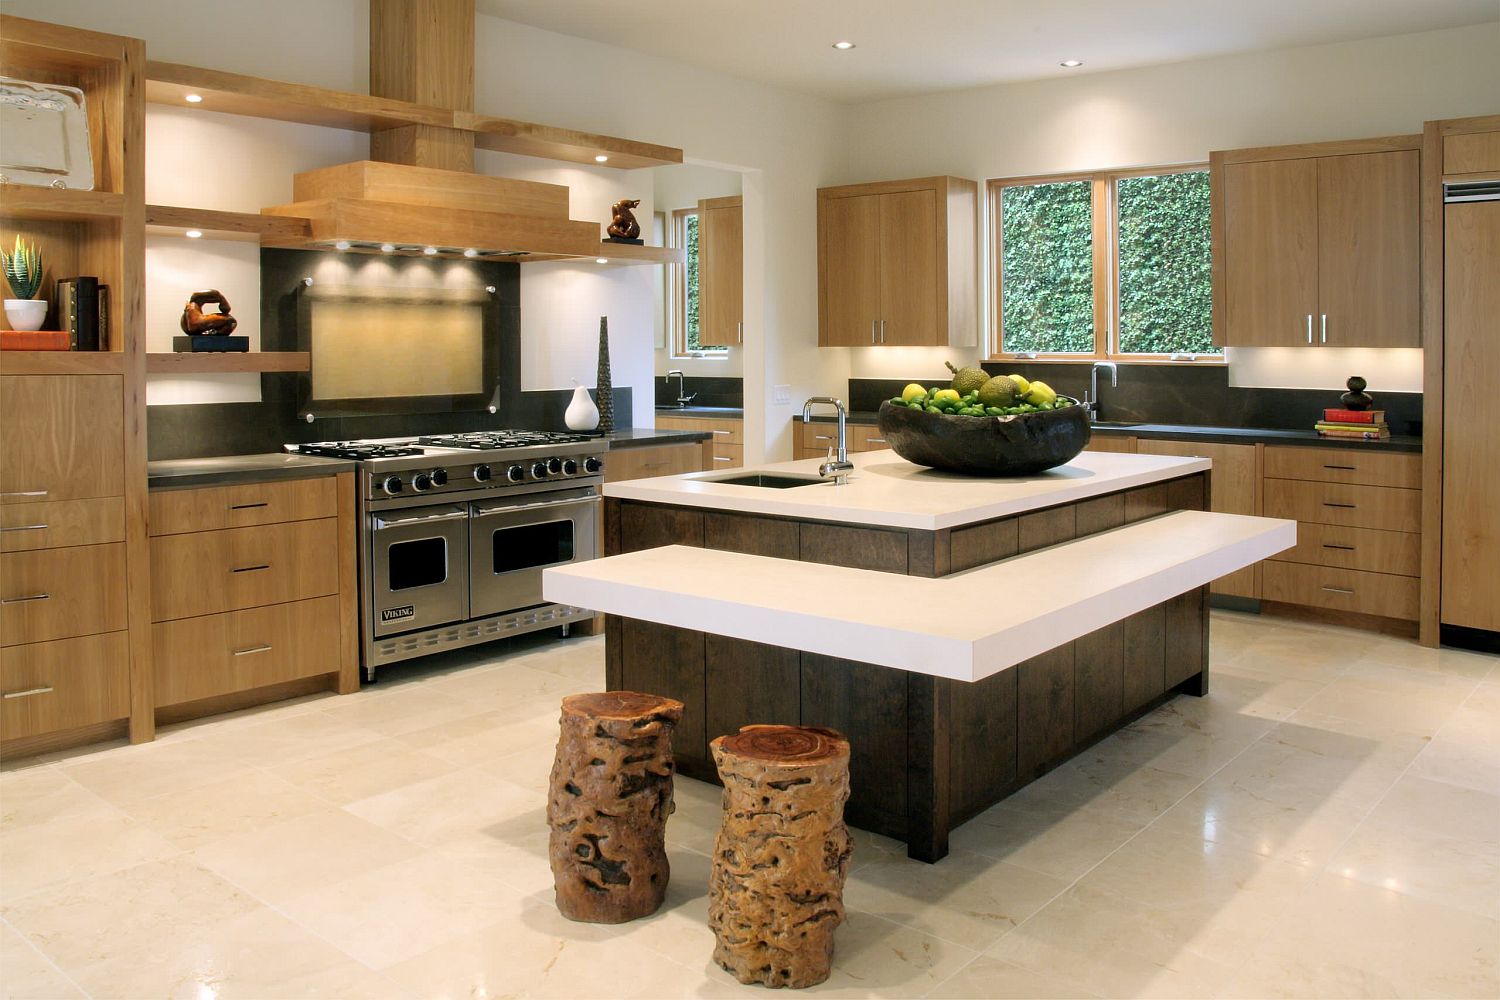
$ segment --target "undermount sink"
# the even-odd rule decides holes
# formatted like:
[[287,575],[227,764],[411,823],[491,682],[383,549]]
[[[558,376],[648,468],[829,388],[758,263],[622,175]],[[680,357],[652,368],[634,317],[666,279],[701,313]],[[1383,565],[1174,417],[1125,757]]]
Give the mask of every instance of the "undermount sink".
[[789,474],[756,473],[752,472],[713,477],[705,477],[699,481],[730,485],[734,485],[776,489],[784,489],[823,484],[832,481],[821,477]]

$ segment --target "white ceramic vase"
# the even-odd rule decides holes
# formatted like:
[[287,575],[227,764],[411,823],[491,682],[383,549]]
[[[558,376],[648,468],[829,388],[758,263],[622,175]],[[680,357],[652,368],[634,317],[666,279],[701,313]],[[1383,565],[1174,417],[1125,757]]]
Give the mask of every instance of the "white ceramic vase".
[[46,300],[34,299],[5,299],[4,310],[11,329],[19,331],[33,331],[40,330],[46,318],[48,307]]
[[565,422],[568,428],[575,431],[591,431],[599,425],[600,413],[585,387],[578,385],[575,389],[570,403],[565,412]]

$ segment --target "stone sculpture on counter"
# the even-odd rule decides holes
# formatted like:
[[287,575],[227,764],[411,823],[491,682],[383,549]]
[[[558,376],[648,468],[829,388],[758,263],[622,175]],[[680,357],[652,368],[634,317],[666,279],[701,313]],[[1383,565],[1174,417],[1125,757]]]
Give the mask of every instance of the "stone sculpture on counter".
[[614,428],[612,377],[608,340],[608,325],[607,316],[601,316],[599,331],[598,365],[596,381],[597,406],[599,413],[598,430],[600,434],[610,434]]
[[1364,411],[1370,409],[1374,402],[1374,397],[1364,391],[1367,386],[1366,380],[1359,376],[1352,376],[1347,380],[1346,385],[1349,391],[1343,394],[1339,399],[1344,409],[1355,411]]
[[640,199],[622,199],[614,204],[611,210],[612,220],[607,229],[609,242],[620,242],[643,246],[644,241],[640,237],[641,228],[632,210],[640,205]]

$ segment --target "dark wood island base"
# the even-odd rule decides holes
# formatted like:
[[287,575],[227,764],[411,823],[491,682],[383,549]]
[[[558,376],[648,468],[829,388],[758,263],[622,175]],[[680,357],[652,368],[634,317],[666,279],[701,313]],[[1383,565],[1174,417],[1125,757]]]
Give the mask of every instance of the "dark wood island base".
[[[677,772],[705,781],[717,781],[708,741],[754,723],[835,728],[849,738],[851,793],[845,813],[852,825],[906,841],[910,857],[932,863],[947,855],[949,831],[1178,693],[1204,696],[1208,687],[1208,587],[1200,587],[972,683],[614,616],[606,620],[607,688],[650,692],[684,702],[684,712],[672,738]],[[1173,511],[1206,509],[1208,473],[1194,475],[950,530],[923,531],[806,521],[606,499],[606,551],[614,554],[674,543],[921,576],[943,576]],[[1016,587],[1068,586],[1068,580],[1020,579]]]

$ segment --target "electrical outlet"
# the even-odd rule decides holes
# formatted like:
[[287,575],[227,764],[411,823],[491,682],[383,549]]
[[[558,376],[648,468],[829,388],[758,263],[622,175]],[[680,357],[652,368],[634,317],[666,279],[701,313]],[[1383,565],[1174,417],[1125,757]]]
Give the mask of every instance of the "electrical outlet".
[[786,405],[791,404],[790,385],[782,385],[778,384],[773,386],[773,395],[774,403],[780,405]]

